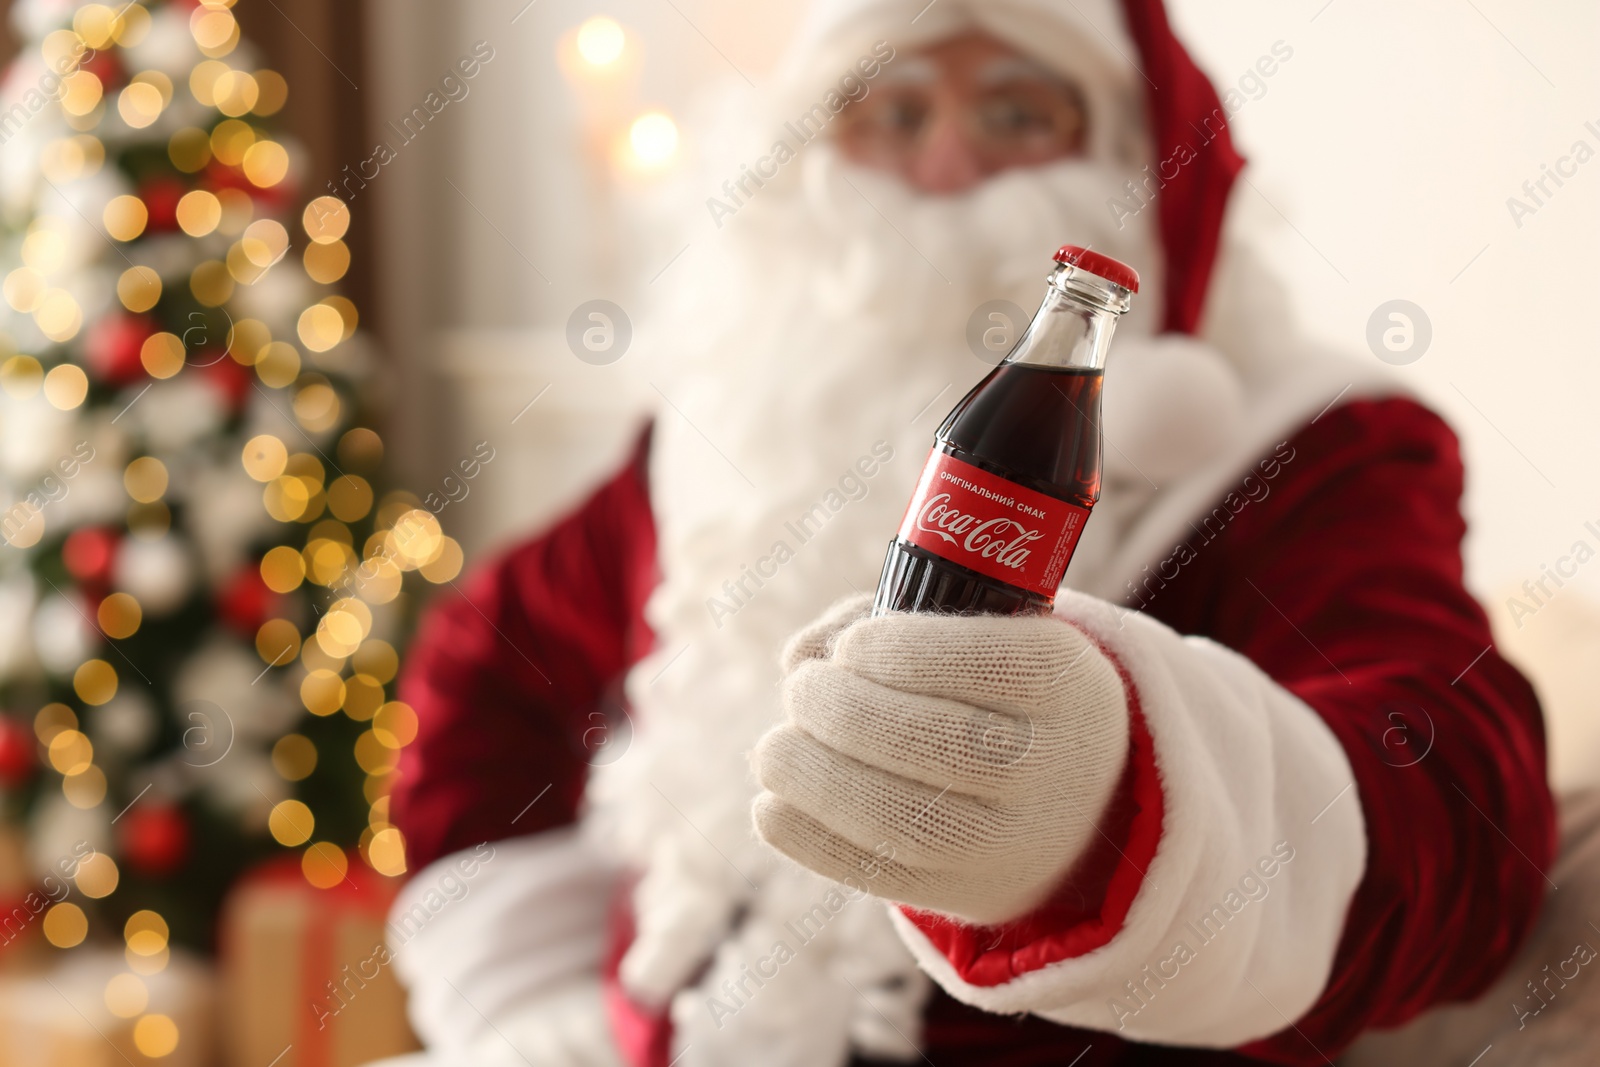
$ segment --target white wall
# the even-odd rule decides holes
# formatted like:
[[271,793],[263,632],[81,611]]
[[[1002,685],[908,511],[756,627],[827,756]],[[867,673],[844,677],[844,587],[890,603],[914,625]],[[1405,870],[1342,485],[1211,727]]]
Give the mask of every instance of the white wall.
[[[1505,202],[1581,137],[1600,150],[1600,76],[1590,54],[1600,41],[1600,8],[1583,0],[1416,0],[1402,5],[1375,0],[1175,0],[1173,16],[1216,81],[1231,84],[1280,38],[1295,52],[1235,118],[1237,136],[1252,163],[1248,176],[1283,222],[1272,246],[1310,328],[1352,351],[1366,352],[1367,319],[1384,301],[1402,297],[1422,306],[1433,326],[1431,348],[1399,372],[1450,418],[1465,439],[1469,465],[1470,579],[1485,594],[1534,578],[1586,534],[1582,523],[1600,518],[1593,411],[1600,384],[1594,307],[1600,159],[1588,164],[1519,228]],[[734,66],[758,84],[765,78],[801,5],[692,0],[533,5],[512,25],[517,3],[471,0],[444,12],[423,0],[383,0],[376,68],[383,74],[381,114],[405,111],[443,65],[475,39],[489,39],[498,55],[448,121],[449,151],[410,150],[383,179],[401,251],[390,262],[394,306],[406,317],[417,441],[448,412],[457,425],[410,459],[422,478],[476,432],[454,393],[479,371],[457,367],[439,384],[443,333],[459,328],[558,328],[571,308],[589,297],[626,295],[654,261],[597,215],[593,175],[576,163],[579,103],[553,62],[559,39],[591,13],[610,13],[636,33],[638,101],[681,113],[696,91],[749,92]],[[536,389],[573,369],[548,363],[565,356],[530,340],[522,390]],[[521,495],[476,518],[502,536],[537,503]],[[1600,560],[1575,579],[1586,590],[1600,593]],[[471,362],[474,346],[455,339],[453,359]]]
[[[1581,0],[1516,3],[1505,0],[1420,0],[1402,5],[1371,0],[1293,3],[1239,0],[1223,4],[1187,0],[1175,6],[1179,23],[1217,81],[1236,77],[1278,38],[1290,44],[1295,56],[1238,115],[1236,133],[1252,163],[1250,179],[1287,220],[1274,245],[1306,320],[1320,335],[1362,352],[1367,320],[1378,304],[1400,297],[1422,306],[1433,324],[1433,344],[1418,361],[1397,369],[1452,421],[1465,440],[1468,464],[1469,578],[1486,593],[1536,577],[1581,538],[1600,548],[1600,536],[1583,530],[1584,521],[1600,522],[1595,405],[1600,393],[1600,334],[1593,295],[1600,286],[1600,158],[1586,165],[1518,228],[1505,201],[1582,138],[1600,153],[1600,77],[1592,58],[1600,37],[1600,8]],[[1600,591],[1599,559],[1575,579],[1586,592]],[[1491,610],[1506,616],[1503,595]]]

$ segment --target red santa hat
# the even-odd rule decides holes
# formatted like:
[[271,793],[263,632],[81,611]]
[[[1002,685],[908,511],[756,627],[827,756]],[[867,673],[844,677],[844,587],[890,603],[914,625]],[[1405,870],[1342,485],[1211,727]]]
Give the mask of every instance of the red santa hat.
[[[970,28],[982,29],[1076,83],[1088,99],[1091,125],[1090,155],[1127,158],[1141,198],[1155,192],[1167,280],[1160,328],[1169,332],[1196,334],[1218,251],[1228,195],[1244,161],[1234,148],[1220,97],[1171,28],[1163,0],[878,0],[824,0],[812,7],[785,65],[786,83],[811,89],[852,71],[852,63],[880,39],[902,53]],[[1143,141],[1130,152],[1125,142],[1127,133]]]

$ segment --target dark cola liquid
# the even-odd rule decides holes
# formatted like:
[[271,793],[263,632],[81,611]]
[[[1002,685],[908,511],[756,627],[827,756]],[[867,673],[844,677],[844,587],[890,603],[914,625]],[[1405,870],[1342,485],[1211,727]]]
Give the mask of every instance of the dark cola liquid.
[[[1049,496],[1090,509],[1099,496],[1101,476],[1100,404],[1103,370],[1051,368],[1025,364],[1001,364],[981,382],[951,411],[936,435],[936,448],[993,474]],[[898,538],[890,545],[873,610],[1013,615],[1050,613],[1054,599],[981,575]]]

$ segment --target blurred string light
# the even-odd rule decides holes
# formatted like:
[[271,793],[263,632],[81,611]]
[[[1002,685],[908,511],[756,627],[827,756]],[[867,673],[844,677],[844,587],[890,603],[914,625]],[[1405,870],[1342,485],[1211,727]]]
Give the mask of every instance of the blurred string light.
[[[393,876],[406,872],[404,837],[389,820],[389,795],[401,750],[417,736],[417,716],[409,704],[388,698],[399,667],[395,648],[373,634],[372,605],[399,597],[403,575],[415,571],[432,584],[451,582],[463,567],[462,550],[413,494],[397,492],[376,500],[371,485],[355,474],[328,480],[322,462],[269,434],[251,439],[240,457],[245,473],[262,485],[263,507],[275,520],[308,524],[305,548],[278,546],[260,560],[261,580],[274,592],[289,592],[308,582],[342,592],[308,636],[289,618],[270,618],[256,632],[256,649],[267,666],[304,665],[301,701],[312,715],[342,714],[366,725],[351,753],[367,776],[364,794],[369,810],[358,853],[377,872]],[[289,150],[249,120],[279,112],[288,96],[282,75],[230,65],[241,34],[229,0],[198,0],[188,16],[190,33],[205,58],[177,82],[157,69],[134,72],[120,88],[83,69],[63,77],[59,101],[72,131],[43,149],[39,168],[51,181],[72,181],[95,174],[106,162],[106,145],[95,132],[108,117],[135,131],[155,126],[182,92],[224,116],[211,129],[183,126],[165,138],[167,155],[180,174],[197,175],[215,164],[235,168],[256,190],[277,187],[293,170]],[[290,407],[302,429],[315,433],[338,425],[342,398],[324,377],[306,371],[302,351],[318,357],[352,336],[359,322],[355,305],[343,296],[326,295],[301,311],[292,338],[274,337],[261,321],[235,320],[225,353],[272,389],[293,389]],[[217,307],[276,267],[296,242],[277,219],[255,217],[259,204],[241,188],[195,188],[175,202],[175,224],[191,239],[218,234],[232,241],[226,253],[164,283],[185,288],[204,306]],[[85,311],[57,278],[67,267],[66,225],[47,213],[32,221],[20,246],[22,264],[4,277],[2,295],[12,310],[32,316],[45,338],[64,345],[85,328]],[[150,997],[143,977],[163,971],[170,958],[168,922],[154,910],[139,910],[122,930],[128,971],[112,977],[103,991],[107,1009],[134,1020],[133,1043],[147,1058],[167,1057],[180,1043],[178,1027],[168,1015],[146,1013]],[[106,801],[107,778],[71,707],[53,702],[36,713],[34,730],[70,804],[88,810]],[[88,48],[133,47],[150,32],[151,14],[138,4],[80,4],[70,29],[47,35],[42,50],[47,61]],[[326,889],[346,879],[349,860],[335,843],[312,840],[317,821],[307,804],[285,799],[266,814],[267,831],[285,848],[300,848],[305,881]],[[334,196],[308,203],[300,221],[307,239],[301,266],[313,283],[331,286],[349,270],[349,208]],[[16,353],[0,363],[0,387],[16,398],[42,393],[51,406],[67,412],[84,405],[91,383],[81,368],[66,362],[46,370],[34,356]],[[169,470],[154,456],[134,456],[122,470],[134,535],[166,530]],[[635,158],[645,166],[661,166],[675,154],[679,134],[670,116],[654,111],[635,120],[627,138]],[[579,56],[596,69],[614,65],[627,50],[627,36],[616,20],[601,16],[584,22],[576,35]],[[138,195],[121,195],[108,202],[99,220],[107,236],[126,245],[146,237],[151,207]],[[118,671],[107,659],[91,658],[73,672],[72,689],[85,706],[105,705],[118,694]],[[139,363],[153,379],[171,378],[185,368],[185,344],[171,332],[150,334],[139,347]],[[48,909],[41,924],[47,941],[64,950],[85,942],[90,918],[79,904],[63,900]],[[101,599],[95,613],[104,636],[122,640],[140,630],[144,609],[134,596],[119,591]],[[275,743],[270,763],[286,782],[304,780],[322,756],[309,737],[291,733]],[[145,313],[162,297],[163,277],[137,264],[121,273],[115,292],[127,311]],[[112,856],[98,852],[80,864],[73,880],[82,896],[96,901],[117,891],[122,874]],[[382,440],[370,429],[345,432],[337,447],[340,463],[371,467],[382,459]],[[374,515],[375,533],[357,546],[348,526]],[[11,542],[26,548],[44,532],[42,517]]]
[[626,36],[621,26],[612,18],[605,16],[594,16],[584,22],[579,28],[576,38],[577,51],[584,61],[595,67],[604,67],[613,63],[621,57],[626,44]]
[[679,137],[677,126],[671,117],[662,111],[651,111],[636,118],[629,128],[628,141],[634,160],[644,168],[656,168],[665,165],[676,153]]
[[[464,565],[461,547],[412,493],[394,492],[379,497],[359,474],[329,478],[322,462],[267,433],[250,440],[239,458],[246,473],[261,485],[263,506],[275,519],[308,525],[304,549],[278,545],[260,560],[260,577],[270,590],[287,593],[309,582],[340,593],[309,635],[287,617],[266,620],[256,633],[256,650],[267,667],[299,665],[306,672],[299,696],[312,715],[343,715],[366,726],[349,754],[324,753],[304,734],[287,734],[272,747],[271,765],[286,782],[305,780],[323,757],[354,759],[366,775],[367,824],[359,839],[359,858],[379,874],[395,877],[407,871],[404,836],[390,821],[390,795],[401,750],[418,734],[417,713],[406,703],[388,698],[399,668],[393,645],[373,634],[372,608],[398,598],[406,572],[436,584],[453,581]],[[287,89],[276,72],[235,70],[222,61],[239,43],[239,29],[225,0],[201,0],[189,17],[191,33],[207,57],[179,87],[158,71],[137,73],[119,90],[109,90],[89,71],[66,78],[63,105],[78,132],[49,146],[40,163],[47,177],[64,182],[93,174],[105,163],[105,146],[91,131],[109,114],[133,130],[154,126],[183,88],[227,117],[210,130],[183,127],[168,138],[168,156],[182,174],[198,174],[214,163],[236,168],[254,188],[270,189],[290,176],[290,153],[243,117],[269,115],[283,107]],[[351,300],[328,294],[301,310],[291,337],[276,337],[256,319],[235,320],[225,352],[269,388],[291,390],[290,409],[301,429],[315,434],[338,425],[342,400],[330,383],[305,366],[355,334],[359,316]],[[228,251],[164,283],[188,291],[204,306],[219,307],[281,262],[296,243],[276,219],[254,217],[259,206],[244,189],[191,189],[176,202],[175,223],[191,239],[219,234],[231,241]],[[177,1051],[183,1036],[172,1016],[153,1011],[147,981],[171,960],[168,923],[154,910],[139,910],[122,929],[126,970],[110,978],[102,992],[107,1010],[132,1022],[131,1039],[139,1055],[158,1060]],[[76,339],[87,323],[75,296],[51,280],[66,267],[62,223],[47,216],[35,220],[23,242],[23,265],[4,277],[4,298],[13,309],[32,316],[46,337],[62,344]],[[33,724],[69,804],[84,810],[104,804],[108,780],[72,708],[58,702],[40,709]],[[281,846],[299,850],[302,876],[313,888],[333,888],[349,877],[347,853],[333,842],[313,839],[317,821],[309,805],[286,799],[266,813],[267,830]],[[302,268],[314,283],[331,286],[349,270],[349,208],[335,197],[320,197],[304,208]],[[63,412],[83,406],[90,390],[89,376],[68,362],[46,370],[33,356],[17,354],[0,363],[0,387],[18,398],[38,394]],[[133,536],[166,530],[170,471],[154,456],[132,456],[122,472]],[[141,6],[81,6],[72,31],[93,48],[135,44],[149,31],[149,15]],[[647,168],[666,164],[677,151],[678,131],[670,116],[656,111],[633,122],[627,139],[636,162]],[[615,20],[596,17],[579,29],[578,51],[596,69],[617,63],[627,39]],[[62,950],[88,941],[91,918],[78,903],[54,903],[41,922],[46,941]],[[145,237],[151,210],[138,196],[122,196],[107,206],[100,221],[111,239],[129,244]],[[120,681],[113,663],[96,657],[81,664],[71,678],[76,697],[91,708],[115,699]],[[139,347],[139,364],[154,379],[172,378],[186,368],[183,339],[164,332],[151,334]],[[145,609],[133,595],[117,592],[99,601],[96,620],[106,637],[122,640],[140,630]],[[73,881],[84,898],[98,900],[116,893],[123,875],[110,855],[98,852],[80,864]],[[141,313],[157,305],[164,279],[145,266],[122,271],[115,292],[127,311]],[[338,464],[371,469],[382,459],[383,443],[374,431],[356,427],[338,439]],[[36,544],[45,527],[38,517],[14,545]],[[349,527],[372,516],[375,532],[358,544]]]
[[125,972],[116,975],[108,980],[103,996],[107,1009],[120,1018],[133,1018],[143,1013],[149,1003],[149,991],[143,980],[135,974]]

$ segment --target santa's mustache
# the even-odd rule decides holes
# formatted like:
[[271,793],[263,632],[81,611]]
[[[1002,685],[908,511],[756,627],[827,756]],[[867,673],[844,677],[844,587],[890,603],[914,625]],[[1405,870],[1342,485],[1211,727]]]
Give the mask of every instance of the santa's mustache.
[[[1031,314],[1056,247],[1069,242],[1094,248],[1138,268],[1147,297],[1119,328],[1124,335],[1155,332],[1145,321],[1160,305],[1161,271],[1151,211],[1117,220],[1105,206],[1122,188],[1125,166],[1078,158],[1004,171],[957,195],[923,194],[895,176],[851,163],[829,142],[809,145],[788,182],[771,184],[663,291],[662,369],[669,373],[691,363],[705,369],[760,357],[765,339],[829,334],[849,349],[851,337],[871,335],[886,343],[964,351],[968,320],[983,304],[1004,299]],[[787,328],[792,323],[806,327],[800,335]],[[785,358],[778,345],[771,358]],[[876,358],[896,358],[881,350]]]
[[818,146],[803,162],[803,216],[836,245],[840,262],[858,264],[846,289],[859,307],[883,292],[930,277],[947,288],[940,305],[971,296],[979,301],[1020,288],[1034,300],[1051,254],[1063,243],[1078,243],[1134,264],[1143,276],[1159,274],[1149,218],[1114,219],[1106,205],[1120,187],[1123,169],[1080,157],[1005,171],[959,194],[935,195],[920,192],[894,176],[850,163],[831,145]]

